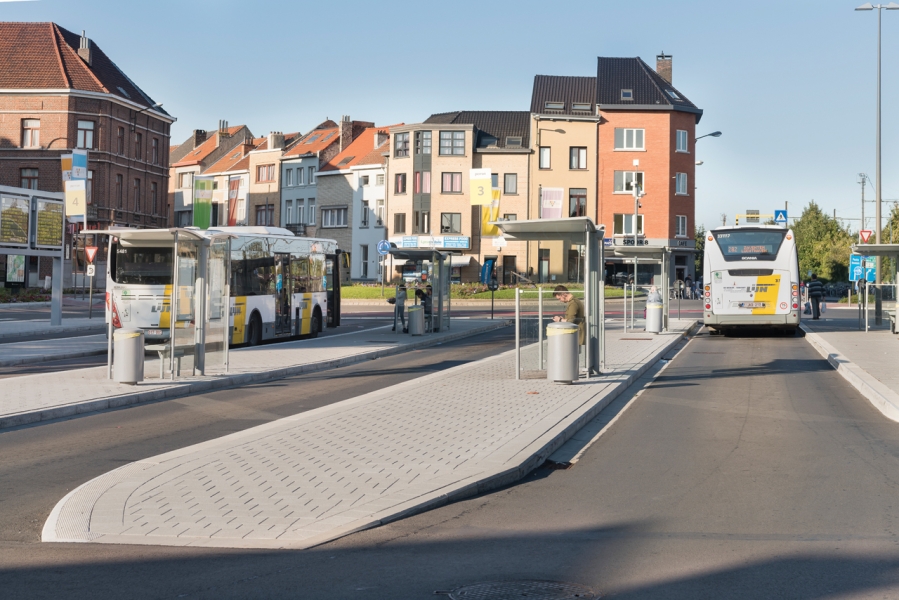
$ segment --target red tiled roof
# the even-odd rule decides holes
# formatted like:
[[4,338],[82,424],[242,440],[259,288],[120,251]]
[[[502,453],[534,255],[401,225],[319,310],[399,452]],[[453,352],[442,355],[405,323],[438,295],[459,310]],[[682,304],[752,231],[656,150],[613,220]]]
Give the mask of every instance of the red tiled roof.
[[265,138],[256,138],[251,142],[236,146],[233,150],[211,165],[204,173],[208,175],[240,170],[246,170],[249,164],[248,153],[256,148]]
[[[49,22],[42,23],[0,22],[0,89],[68,89],[111,94],[144,105],[156,104],[146,93],[135,85],[95,43],[91,40],[91,65],[87,64],[78,54],[81,36]],[[160,107],[157,112],[165,113]]]
[[[180,167],[194,165],[201,162],[219,146],[218,142],[219,132],[217,131],[195,149],[189,152],[179,161],[171,166],[174,167]],[[233,136],[245,126],[228,127],[227,131],[228,135]]]
[[291,148],[284,154],[285,158],[318,152],[339,141],[339,128],[327,128],[325,129],[317,129],[312,131],[302,138]]
[[375,137],[377,133],[389,134],[390,127],[395,127],[401,124],[384,127],[375,127],[367,128],[346,148],[321,167],[320,172],[332,171],[346,169],[358,165],[385,164],[385,159],[382,155],[389,147],[387,142],[375,148]]

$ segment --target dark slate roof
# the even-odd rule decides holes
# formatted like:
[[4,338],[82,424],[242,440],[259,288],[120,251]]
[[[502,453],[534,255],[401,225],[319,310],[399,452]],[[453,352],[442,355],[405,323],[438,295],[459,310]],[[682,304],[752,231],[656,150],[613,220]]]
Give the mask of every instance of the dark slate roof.
[[519,146],[506,145],[507,137],[521,137],[521,148],[529,148],[529,140],[530,113],[526,111],[456,111],[431,115],[424,123],[433,124],[460,124],[473,125],[478,132],[477,148],[486,148],[492,146],[499,148],[519,148]]
[[[639,58],[621,58],[599,57],[596,81],[596,101],[601,109],[625,109],[629,107],[640,107],[645,108],[657,106],[702,115],[702,110],[697,107],[682,93],[664,79],[643,61]],[[621,89],[633,90],[633,101],[621,101]]]
[[[531,106],[531,113],[540,114],[561,114],[579,116],[591,116],[596,115],[596,103],[597,81],[595,77],[535,75]],[[574,103],[590,103],[590,110],[574,110]],[[564,103],[564,108],[547,108],[547,103]]]

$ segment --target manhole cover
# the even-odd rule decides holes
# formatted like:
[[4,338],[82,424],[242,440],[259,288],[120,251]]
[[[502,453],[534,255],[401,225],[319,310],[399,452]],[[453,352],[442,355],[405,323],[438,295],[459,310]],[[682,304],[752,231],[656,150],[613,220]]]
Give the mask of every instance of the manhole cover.
[[434,592],[438,594],[447,594],[452,600],[520,600],[524,598],[535,600],[591,599],[601,597],[587,587],[571,583],[551,581],[529,580],[519,581],[499,581],[478,583],[460,587],[448,592]]

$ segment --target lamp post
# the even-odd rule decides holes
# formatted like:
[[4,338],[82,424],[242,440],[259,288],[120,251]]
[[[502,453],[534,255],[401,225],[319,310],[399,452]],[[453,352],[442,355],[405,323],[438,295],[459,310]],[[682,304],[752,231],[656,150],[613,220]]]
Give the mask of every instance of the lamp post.
[[700,136],[696,138],[695,137],[694,143],[700,139],[704,138],[705,137],[719,137],[723,134],[722,133],[721,131],[716,131],[711,133]]
[[134,113],[131,119],[131,125],[130,130],[133,134],[134,130],[135,132],[137,116],[142,113],[156,108],[160,108],[164,105],[161,103],[157,103],[151,106],[148,106]]
[[[877,9],[878,18],[877,53],[877,80],[876,103],[876,163],[875,186],[875,243],[881,243],[881,193],[882,189],[881,182],[881,15],[883,9],[890,10],[899,9],[899,5],[895,1],[885,5],[881,4],[874,5],[866,3],[854,9],[858,11],[868,11]],[[876,284],[880,284],[882,280],[881,256],[876,256]]]

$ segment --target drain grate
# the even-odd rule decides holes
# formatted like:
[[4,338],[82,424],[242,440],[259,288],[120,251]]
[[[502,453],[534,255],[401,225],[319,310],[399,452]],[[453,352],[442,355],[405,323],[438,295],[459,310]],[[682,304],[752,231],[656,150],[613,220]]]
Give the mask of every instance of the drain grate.
[[434,594],[444,594],[455,600],[518,600],[525,598],[536,600],[592,599],[601,597],[585,586],[565,582],[534,580],[520,580],[518,581],[498,581],[478,583],[460,587],[448,592],[438,591]]

